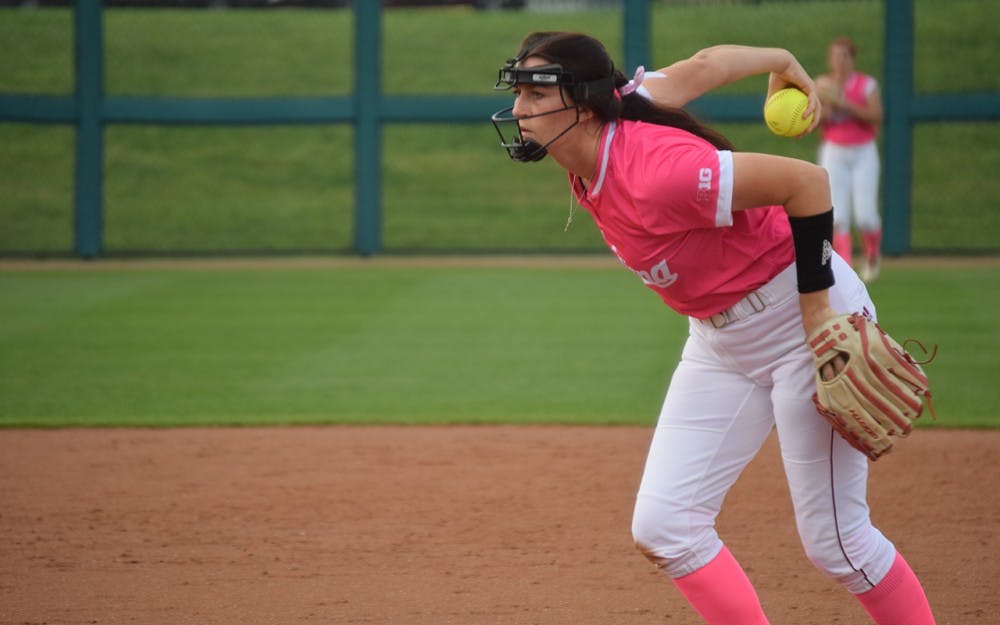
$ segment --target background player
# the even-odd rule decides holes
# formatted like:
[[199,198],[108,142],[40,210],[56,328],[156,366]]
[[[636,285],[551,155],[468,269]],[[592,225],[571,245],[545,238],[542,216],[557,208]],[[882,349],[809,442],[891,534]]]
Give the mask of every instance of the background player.
[[768,623],[748,577],[715,531],[715,522],[727,492],[776,426],[799,534],[811,562],[854,594],[878,625],[932,625],[934,620],[919,580],[891,542],[872,525],[866,500],[868,459],[839,436],[814,408],[815,372],[805,334],[839,312],[875,313],[863,282],[831,248],[833,220],[827,172],[812,163],[770,155],[735,152],[727,140],[678,108],[706,91],[753,74],[770,72],[769,93],[791,84],[811,95],[808,113],[819,106],[812,80],[788,51],[730,46],[713,47],[645,77],[640,68],[631,82],[616,69],[601,42],[583,34],[534,32],[500,71],[497,87],[514,89],[515,105],[492,116],[504,147],[515,161],[536,161],[549,154],[567,173],[574,198],[591,214],[610,250],[670,307],[689,317],[689,336],[664,401],[637,496],[632,531],[639,550],[671,578],[689,602],[710,625],[759,625]]
[[834,246],[838,253],[850,263],[852,256],[851,219],[861,235],[863,258],[859,273],[866,282],[874,281],[879,271],[882,230],[878,207],[880,159],[875,139],[884,116],[877,80],[855,69],[856,49],[854,42],[849,37],[838,37],[829,44],[827,58],[829,73],[817,77],[816,84],[823,107],[822,140],[819,151],[819,163],[829,173],[834,209],[835,233]]

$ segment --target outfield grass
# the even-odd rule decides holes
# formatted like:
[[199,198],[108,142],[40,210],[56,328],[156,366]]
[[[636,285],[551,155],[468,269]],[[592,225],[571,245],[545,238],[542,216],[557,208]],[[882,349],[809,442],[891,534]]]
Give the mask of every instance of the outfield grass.
[[[514,423],[652,424],[686,333],[686,319],[668,310],[628,272],[613,264],[581,267],[428,266],[399,263],[360,263],[338,267],[249,269],[215,267],[193,270],[166,267],[133,269],[6,271],[0,274],[0,426],[288,424],[297,423]],[[889,266],[873,288],[883,324],[897,338],[915,337],[941,346],[937,359],[929,367],[938,419],[925,425],[997,427],[995,372],[1000,369],[1000,345],[992,326],[1000,277],[995,268],[929,269]]]
[[[353,170],[350,128],[343,126],[269,127],[159,127],[114,125],[106,130],[105,247],[109,253],[292,251],[348,251],[353,237]],[[351,14],[346,11],[210,11],[109,9],[105,12],[106,92],[119,95],[204,96],[344,95],[351,87]],[[523,166],[510,163],[497,147],[491,125],[392,125],[384,130],[384,245],[388,251],[599,250],[601,245],[592,227],[562,231],[569,196],[559,171],[549,165]],[[524,33],[533,29],[577,29],[597,34],[621,59],[621,14],[611,11],[552,14],[423,9],[386,11],[384,18],[383,86],[389,94],[489,93],[498,62],[510,54]],[[730,6],[656,6],[651,26],[654,63],[667,63],[707,45],[723,42],[784,46],[794,51],[811,72],[823,71],[825,40],[846,31],[859,41],[859,66],[882,78],[882,3],[821,1]],[[919,250],[996,248],[1000,178],[983,174],[999,166],[1000,125],[993,123],[918,126],[914,141],[913,244]],[[73,133],[66,127],[0,124],[0,253],[72,252]],[[916,90],[923,92],[1000,90],[1000,74],[987,71],[997,53],[993,26],[1000,18],[1000,2],[916,0]],[[11,43],[0,59],[0,90],[67,94],[72,88],[72,19],[69,10],[0,10],[0,39]],[[814,158],[816,137],[795,141],[773,137],[760,125],[725,125],[740,148]],[[727,88],[724,92],[760,93],[765,85],[761,76]]]

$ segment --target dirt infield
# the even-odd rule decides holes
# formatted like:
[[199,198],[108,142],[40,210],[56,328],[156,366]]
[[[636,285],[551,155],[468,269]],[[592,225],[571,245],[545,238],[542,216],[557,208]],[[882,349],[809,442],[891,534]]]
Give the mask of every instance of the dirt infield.
[[[0,430],[0,624],[142,623],[147,625],[348,624],[696,625],[700,622],[669,583],[632,549],[629,531],[631,506],[651,430],[647,428],[483,427],[335,427],[321,428]],[[994,624],[1000,608],[998,548],[1000,432],[921,430],[873,466],[870,493],[876,523],[896,542],[923,580],[940,625]],[[813,569],[800,552],[773,436],[730,495],[719,529],[757,586],[773,625],[860,625],[868,622],[859,604]]]

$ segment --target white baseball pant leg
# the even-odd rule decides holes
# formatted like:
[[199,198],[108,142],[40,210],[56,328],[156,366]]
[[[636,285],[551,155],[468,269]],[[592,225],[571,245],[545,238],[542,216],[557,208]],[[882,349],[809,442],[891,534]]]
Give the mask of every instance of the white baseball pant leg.
[[[895,556],[895,548],[871,523],[866,498],[868,458],[847,444],[817,412],[811,398],[815,387],[812,359],[806,347],[792,266],[765,287],[772,292],[765,310],[719,329],[692,318],[690,334],[672,379],[651,444],[636,501],[632,530],[638,549],[672,578],[688,575],[710,562],[723,547],[714,525],[725,496],[770,433],[776,426],[800,538],[810,561],[853,593],[868,591],[888,572]],[[844,260],[834,257],[837,284],[831,291],[831,305],[839,312],[875,310],[864,286]]]
[[876,142],[871,141],[866,143],[852,146],[844,146],[826,142],[821,144],[819,152],[819,163],[828,173],[834,212],[835,229],[840,233],[849,233],[852,222],[860,230],[866,232],[881,230],[881,220],[879,212],[879,201],[880,159]]

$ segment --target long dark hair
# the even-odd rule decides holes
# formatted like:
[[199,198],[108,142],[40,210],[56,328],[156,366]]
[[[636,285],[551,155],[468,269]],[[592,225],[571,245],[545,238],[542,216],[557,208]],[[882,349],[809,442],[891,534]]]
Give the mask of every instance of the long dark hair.
[[[571,74],[575,83],[595,81],[612,76],[616,89],[628,84],[628,78],[616,68],[604,45],[598,40],[586,34],[554,31],[532,32],[523,39],[518,58],[524,59],[533,55],[562,66],[563,70]],[[718,149],[733,150],[733,145],[724,135],[704,125],[695,117],[683,109],[658,105],[639,94],[634,92],[623,97],[618,96],[616,91],[589,90],[577,103],[592,111],[605,123],[619,119],[634,120],[674,127],[691,133],[706,140]]]

